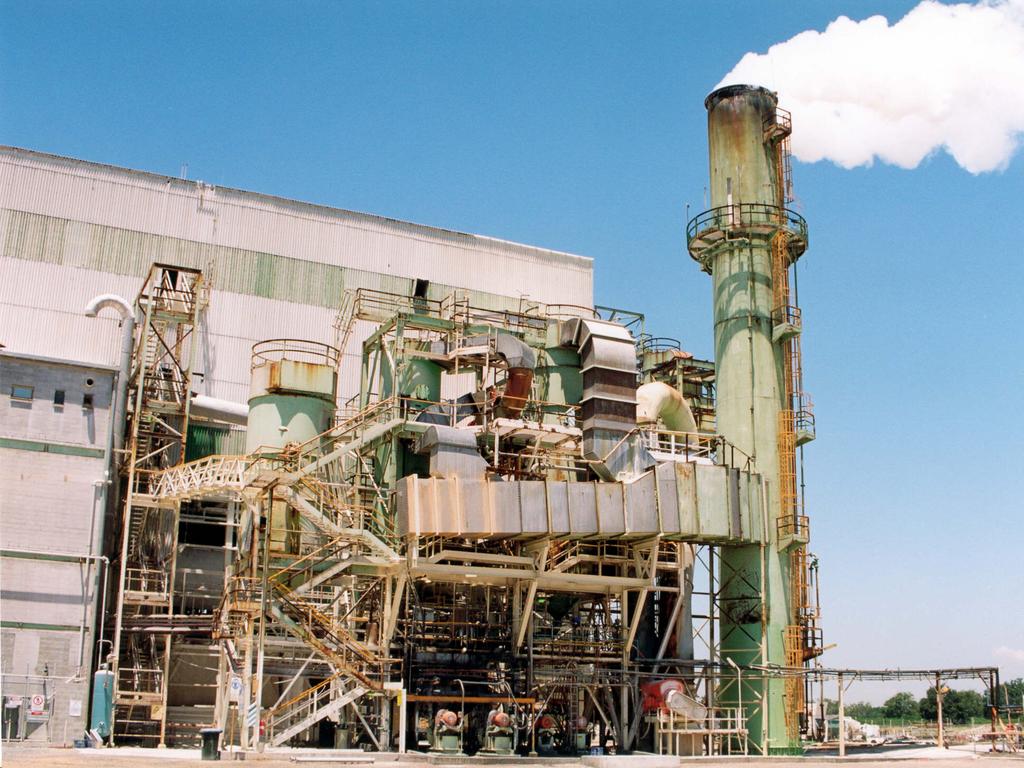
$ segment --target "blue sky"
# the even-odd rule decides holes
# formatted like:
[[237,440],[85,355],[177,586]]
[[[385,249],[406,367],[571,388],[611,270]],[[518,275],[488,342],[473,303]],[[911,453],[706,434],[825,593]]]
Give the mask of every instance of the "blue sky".
[[[187,163],[190,178],[555,248],[595,257],[597,302],[644,311],[654,334],[678,337],[699,357],[711,353],[710,282],[684,253],[685,214],[703,210],[707,171],[704,97],[747,51],[760,51],[805,29],[821,29],[837,15],[902,17],[914,2],[524,2],[256,3],[228,2],[62,3],[0,2],[0,142],[174,175]],[[939,153],[912,172],[882,165],[845,171],[827,163],[794,164],[797,204],[811,226],[811,248],[800,263],[799,288],[805,315],[805,381],[817,404],[819,438],[806,450],[807,496],[815,552],[821,557],[825,638],[840,645],[825,657],[827,665],[856,667],[1000,664],[1008,676],[1024,676],[1024,518],[1021,514],[1024,350],[1018,331],[1022,267],[1024,156],[1019,152],[1005,171],[973,176]],[[851,691],[853,698],[876,698],[901,686]]]

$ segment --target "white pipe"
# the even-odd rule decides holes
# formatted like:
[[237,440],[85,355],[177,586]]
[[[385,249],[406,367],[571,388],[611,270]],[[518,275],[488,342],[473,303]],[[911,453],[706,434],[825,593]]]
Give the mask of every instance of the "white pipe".
[[669,431],[693,433],[697,431],[697,425],[689,405],[678,390],[663,382],[652,382],[640,386],[636,392],[638,424],[656,425],[660,419]]
[[101,294],[93,298],[89,303],[85,311],[86,316],[91,317],[96,317],[99,311],[106,308],[110,308],[114,309],[120,313],[123,320],[134,316],[133,308],[129,302],[121,296],[114,294]]
[[[105,529],[107,512],[112,511],[115,520],[120,501],[119,470],[122,463],[127,415],[127,403],[128,389],[134,345],[135,315],[133,306],[124,298],[115,294],[102,294],[96,296],[88,303],[84,314],[89,317],[97,317],[100,311],[107,309],[115,310],[121,317],[121,344],[114,405],[108,424],[105,477],[101,490],[101,508],[100,521],[95,538],[101,548],[105,546]],[[102,643],[105,626],[106,600],[109,587],[108,580],[109,558],[101,557],[103,564],[101,602],[98,623],[94,612],[93,622],[97,651]],[[92,714],[92,698],[90,694],[86,712],[90,722]],[[90,670],[97,661],[94,657],[90,662]],[[91,543],[95,530],[90,530],[89,534]],[[97,573],[96,588],[99,589],[99,573]],[[91,552],[90,542],[90,558],[96,558]],[[83,664],[80,658],[79,667]]]
[[243,426],[247,424],[249,409],[249,405],[193,393],[191,403],[191,413],[196,416]]
[[[102,294],[93,298],[88,304],[84,315],[95,318],[102,309],[112,309],[118,312],[121,317],[122,334],[116,398],[112,421],[113,429],[112,442],[113,454],[110,459],[108,468],[113,469],[119,466],[124,442],[124,433],[126,421],[126,407],[128,383],[131,369],[131,363],[134,341],[135,315],[131,304],[123,297],[113,294]],[[110,478],[114,477],[115,473],[111,471]]]

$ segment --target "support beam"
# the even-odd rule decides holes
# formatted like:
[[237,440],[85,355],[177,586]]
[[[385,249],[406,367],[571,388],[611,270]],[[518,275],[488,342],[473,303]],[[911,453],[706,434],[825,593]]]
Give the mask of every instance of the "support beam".
[[845,757],[846,751],[846,738],[845,717],[844,694],[845,691],[843,673],[840,673],[837,678],[838,700],[838,734],[839,742],[838,753],[840,757]]

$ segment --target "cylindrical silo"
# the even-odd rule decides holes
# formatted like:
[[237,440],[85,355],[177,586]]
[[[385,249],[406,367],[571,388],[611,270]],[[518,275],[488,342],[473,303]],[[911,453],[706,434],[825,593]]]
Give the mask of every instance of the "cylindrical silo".
[[[277,454],[289,444],[304,445],[331,428],[335,411],[338,353],[336,349],[323,343],[289,339],[276,339],[257,343],[252,351],[250,395],[246,437],[247,453]],[[274,500],[269,513],[270,552],[296,554],[299,550],[299,513],[282,500]]]
[[316,342],[287,339],[277,339],[258,343],[252,349],[251,382],[246,440],[246,452],[276,453],[289,443],[306,443],[330,428],[335,408],[338,352],[333,347]]
[[[762,580],[761,547],[722,547],[719,604],[721,619],[720,655],[738,665],[786,664],[785,633],[791,619],[788,555],[778,548],[775,520],[778,508],[779,468],[778,432],[779,412],[787,407],[783,348],[773,338],[773,242],[780,230],[786,230],[786,265],[801,253],[807,238],[801,219],[785,211],[777,126],[777,95],[761,87],[738,85],[718,89],[707,97],[710,168],[711,209],[690,221],[687,234],[690,253],[712,277],[716,373],[716,418],[719,434],[753,459],[756,470],[764,478],[768,527]],[[752,740],[763,753],[788,752],[800,747],[787,723],[784,680],[761,677],[755,674],[744,675],[742,695],[736,680],[724,675],[716,704],[736,707],[742,699]]]

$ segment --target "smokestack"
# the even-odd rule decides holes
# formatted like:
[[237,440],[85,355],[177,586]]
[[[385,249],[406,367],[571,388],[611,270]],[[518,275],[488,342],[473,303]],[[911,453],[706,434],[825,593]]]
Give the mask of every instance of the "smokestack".
[[1020,146],[1024,123],[1024,0],[984,0],[951,4],[926,0],[892,23],[880,14],[859,21],[840,15],[822,31],[805,30],[761,53],[748,52],[718,85],[758,81],[777,91],[799,125],[793,137],[794,156],[807,163],[826,159],[844,168],[870,165],[876,160],[911,169],[936,152],[945,151],[964,169],[974,174],[1005,169]]
[[[784,342],[772,331],[782,274],[806,247],[806,227],[802,219],[784,208],[788,197],[784,143],[789,133],[789,120],[778,109],[776,94],[762,87],[735,85],[716,90],[707,97],[711,200],[712,208],[694,218],[687,227],[689,253],[712,276],[716,371],[716,416],[719,433],[728,441],[754,459],[756,470],[764,479],[768,512],[763,585],[760,546],[721,548],[721,656],[740,666],[771,664],[786,666],[785,634],[791,617],[788,554],[779,548],[775,521],[779,510],[780,467],[779,434],[780,411],[788,409]],[[718,700],[722,706],[745,706],[751,738],[766,753],[800,746],[786,723],[784,681],[745,674],[742,695],[736,681],[725,680]],[[763,697],[764,705],[750,706]]]

